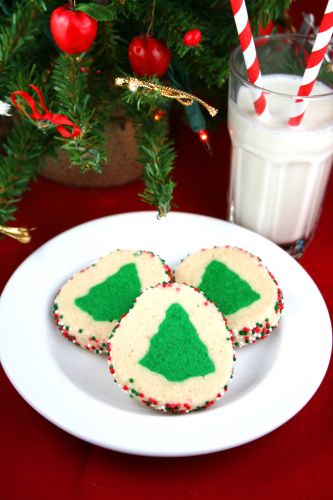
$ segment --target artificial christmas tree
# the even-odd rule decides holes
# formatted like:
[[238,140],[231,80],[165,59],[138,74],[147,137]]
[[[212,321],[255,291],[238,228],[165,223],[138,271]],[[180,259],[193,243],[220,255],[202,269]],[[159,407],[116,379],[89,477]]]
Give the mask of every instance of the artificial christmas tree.
[[[238,43],[231,8],[228,0],[212,0],[208,2],[147,0],[74,1],[65,6],[58,0],[0,0],[0,7],[0,99],[7,104],[12,103],[12,120],[6,140],[2,145],[2,155],[0,159],[0,225],[14,218],[16,205],[49,156],[56,157],[61,149],[67,153],[72,167],[84,172],[91,170],[101,172],[107,160],[105,150],[106,132],[114,116],[119,115],[119,110],[133,123],[138,143],[138,159],[144,166],[145,191],[140,196],[164,216],[170,209],[174,184],[171,177],[175,152],[168,134],[168,123],[164,112],[170,108],[171,100],[163,97],[157,87],[116,88],[114,82],[116,77],[140,76],[152,83],[199,95],[208,100],[216,99],[217,92],[227,82],[229,50]],[[278,19],[289,5],[290,0],[252,0],[248,6],[251,19],[266,25],[269,18]],[[184,109],[190,128],[197,133],[203,142],[207,142],[206,113],[192,100],[192,105]],[[147,54],[147,46],[159,49],[160,58],[156,68],[151,63],[151,52]],[[186,43],[190,32],[196,36]]]

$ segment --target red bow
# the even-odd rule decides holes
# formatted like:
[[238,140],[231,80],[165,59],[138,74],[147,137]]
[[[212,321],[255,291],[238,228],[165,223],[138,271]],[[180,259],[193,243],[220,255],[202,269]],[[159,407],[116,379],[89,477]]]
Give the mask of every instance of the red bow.
[[[37,94],[39,98],[40,104],[45,112],[44,114],[38,112],[36,103],[33,97],[26,92],[18,90],[13,92],[10,96],[12,103],[21,113],[25,113],[25,110],[17,103],[16,98],[17,95],[21,96],[28,104],[33,112],[29,116],[33,119],[38,121],[39,120],[48,121],[56,125],[56,129],[63,137],[68,138],[74,138],[80,135],[81,131],[80,127],[73,123],[68,117],[64,115],[51,113],[46,107],[42,94],[39,88],[32,84],[28,84]],[[71,133],[65,126],[73,128]]]

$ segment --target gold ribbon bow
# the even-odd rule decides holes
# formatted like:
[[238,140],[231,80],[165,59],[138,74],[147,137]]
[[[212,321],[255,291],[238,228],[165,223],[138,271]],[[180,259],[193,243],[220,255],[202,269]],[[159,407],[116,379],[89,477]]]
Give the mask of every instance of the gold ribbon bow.
[[30,231],[26,228],[13,227],[5,226],[0,225],[0,234],[10,237],[22,243],[29,243],[31,240],[31,236]]
[[145,88],[152,91],[157,91],[163,96],[168,98],[177,100],[180,103],[185,106],[191,106],[195,100],[204,107],[205,107],[211,116],[214,117],[218,113],[217,109],[209,105],[205,102],[199,98],[189,93],[170,87],[162,85],[157,84],[152,82],[142,80],[132,77],[119,77],[115,79],[115,85],[122,87],[127,87],[131,90],[135,91],[139,88]]

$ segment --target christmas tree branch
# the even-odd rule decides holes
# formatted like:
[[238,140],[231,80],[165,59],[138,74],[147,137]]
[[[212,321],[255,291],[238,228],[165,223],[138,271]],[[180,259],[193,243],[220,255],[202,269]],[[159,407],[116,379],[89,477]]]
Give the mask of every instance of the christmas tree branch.
[[68,116],[81,130],[79,137],[71,139],[65,139],[57,136],[56,138],[62,142],[61,148],[67,150],[72,164],[80,166],[82,172],[92,169],[97,171],[101,171],[101,166],[106,160],[104,148],[105,137],[104,136],[104,125],[99,118],[96,110],[90,104],[91,98],[89,90],[89,83],[88,79],[91,63],[89,57],[61,54],[56,61],[51,78],[51,82],[54,92],[52,106],[57,112]]
[[8,136],[7,141],[3,146],[5,155],[0,157],[0,224],[3,225],[8,221],[14,219],[14,214],[16,209],[16,205],[28,187],[30,182],[35,179],[40,167],[40,160],[48,149],[48,142],[45,136],[41,136],[38,130],[29,123],[24,122],[17,120]]
[[114,74],[118,74],[122,71],[120,61],[126,60],[127,54],[127,49],[114,24],[110,22],[105,22],[100,24],[97,37],[91,52],[91,67],[89,82],[89,89],[91,97],[91,104],[96,111],[96,113],[101,121],[106,124],[112,121],[112,117],[115,110],[118,106],[121,98],[119,92],[112,85]]
[[[158,2],[155,25],[160,37],[165,40],[168,46],[178,57],[178,65],[183,65],[184,72],[190,75],[193,88],[198,88],[203,81],[208,88],[216,86],[220,87],[226,82],[228,75],[228,61],[230,50],[239,42],[229,0],[217,1],[210,5],[199,3],[193,9],[193,2],[189,1],[182,2],[182,9],[177,9],[176,2]],[[254,32],[256,32],[259,18],[263,23],[269,15],[273,20],[281,17],[290,4],[289,0],[254,0],[248,3],[249,14]],[[184,44],[182,38],[186,31],[194,27],[203,33],[203,42],[197,47],[189,47]]]
[[10,71],[14,68],[17,55],[21,58],[26,51],[30,49],[30,45],[39,33],[41,28],[41,13],[46,10],[45,3],[41,0],[24,0],[18,4],[15,12],[10,18],[4,17],[0,18],[1,24],[0,51],[0,81],[2,86],[6,84],[6,80]]
[[139,145],[139,155],[138,159],[144,166],[144,172],[145,190],[140,196],[146,203],[157,208],[160,217],[164,216],[170,211],[172,203],[172,195],[175,184],[170,176],[173,169],[173,165],[175,158],[175,152],[172,142],[168,136],[169,133],[167,120],[163,119],[157,121],[147,117],[145,114],[140,114],[141,119],[136,130],[136,135]]
[[136,128],[136,136],[138,143],[139,154],[138,159],[144,166],[144,172],[145,190],[140,196],[146,203],[157,208],[160,217],[164,216],[171,210],[173,190],[175,185],[171,177],[175,156],[175,151],[172,142],[169,137],[169,131],[167,119],[162,119],[158,120],[154,119],[155,112],[165,103],[166,99],[161,97],[158,92],[152,92],[144,89],[140,89],[135,92],[128,90],[124,90],[122,97],[128,111]]
[[93,2],[82,3],[77,2],[76,9],[86,13],[98,21],[111,21],[115,20],[120,16],[136,16],[140,8],[139,2],[135,0],[131,0],[121,1],[117,0],[110,2],[105,2],[96,0]]
[[[253,28],[256,32],[260,22],[265,26],[269,20],[275,21],[282,18],[285,11],[290,8],[291,0],[265,0],[264,2],[261,0],[252,0],[249,4],[249,14]],[[252,20],[256,20],[253,23]]]

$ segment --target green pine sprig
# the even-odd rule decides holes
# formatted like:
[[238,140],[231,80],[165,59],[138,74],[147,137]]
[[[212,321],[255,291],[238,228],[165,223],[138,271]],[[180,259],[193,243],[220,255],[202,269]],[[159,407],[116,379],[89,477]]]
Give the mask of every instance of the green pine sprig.
[[31,183],[36,177],[40,169],[41,159],[49,150],[47,137],[40,134],[36,127],[29,123],[23,123],[19,118],[14,124],[5,144],[3,143],[4,155],[0,157],[0,224],[4,225],[10,220],[14,220],[14,216],[17,204]]
[[[169,129],[167,119],[155,120],[154,116],[157,110],[164,107],[167,99],[161,96],[159,92],[140,88],[135,92],[126,89],[121,91],[123,101],[129,114],[135,126],[139,154],[138,159],[144,166],[144,172],[145,190],[140,196],[146,203],[157,208],[159,217],[165,216],[170,210],[172,206],[173,190],[175,186],[171,176],[176,155],[173,143],[169,136]],[[150,81],[157,82],[153,77]]]
[[103,163],[107,160],[104,149],[105,138],[104,131],[104,126],[97,115],[96,109],[90,105],[91,97],[89,90],[89,75],[91,64],[89,57],[64,54],[60,54],[55,62],[50,81],[52,95],[51,99],[52,109],[56,109],[58,114],[63,114],[69,117],[72,122],[79,126],[81,130],[80,134],[77,138],[67,139],[56,135],[56,139],[61,142],[61,148],[67,151],[72,165],[79,166],[82,172],[92,169],[101,172]]
[[166,119],[162,119],[158,121],[151,119],[149,120],[145,114],[139,114],[141,120],[138,120],[138,125],[136,129],[136,134],[139,144],[139,160],[145,167],[144,171],[145,191],[139,196],[149,205],[157,208],[159,217],[165,216],[170,210],[172,206],[173,191],[175,184],[171,177],[174,161],[176,155],[172,141],[169,138],[169,131]]

